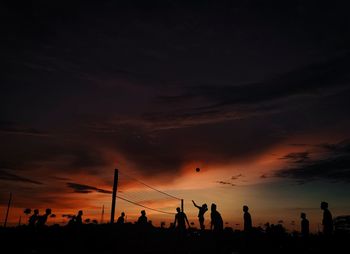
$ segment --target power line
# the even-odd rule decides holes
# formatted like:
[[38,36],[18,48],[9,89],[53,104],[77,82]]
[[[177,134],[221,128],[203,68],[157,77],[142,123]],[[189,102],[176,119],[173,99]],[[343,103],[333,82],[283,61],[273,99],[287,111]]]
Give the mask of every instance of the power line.
[[159,190],[143,182],[142,182],[139,180],[135,178],[124,173],[120,172],[122,174],[128,177],[133,179],[141,184],[142,184],[151,189],[160,193],[162,193],[162,194],[178,200],[182,200],[181,199],[172,195]]
[[161,213],[174,215],[176,213],[174,213],[163,211],[156,209],[148,207],[133,201],[127,199],[119,196],[117,194],[117,198],[118,198],[125,201],[138,206],[151,210]]

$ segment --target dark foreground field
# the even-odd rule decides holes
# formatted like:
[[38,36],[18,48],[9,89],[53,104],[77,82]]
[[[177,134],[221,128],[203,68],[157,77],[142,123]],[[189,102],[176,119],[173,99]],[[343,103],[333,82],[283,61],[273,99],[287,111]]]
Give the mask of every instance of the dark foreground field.
[[40,230],[36,229],[32,229],[25,226],[14,228],[0,228],[1,249],[6,251],[4,253],[43,253],[47,254],[56,253],[150,253],[244,253],[348,253],[350,240],[349,235],[343,234],[336,234],[331,237],[327,238],[321,235],[310,235],[307,239],[294,235],[295,236],[281,232],[257,232],[247,235],[242,232],[234,232],[228,228],[218,235],[208,231],[201,232],[194,230],[187,231],[184,235],[174,230],[157,228],[139,228],[131,224],[127,224],[120,227],[105,224],[107,225],[83,225],[79,227],[61,227],[57,226],[47,227]]

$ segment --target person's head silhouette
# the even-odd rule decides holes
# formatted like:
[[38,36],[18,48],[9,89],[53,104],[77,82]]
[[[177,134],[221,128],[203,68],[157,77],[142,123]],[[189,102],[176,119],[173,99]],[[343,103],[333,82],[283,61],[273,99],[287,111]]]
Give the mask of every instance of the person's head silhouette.
[[244,212],[248,212],[249,208],[246,204],[245,206],[244,204],[243,209]]
[[123,211],[121,214],[122,217],[125,217],[125,213]]
[[47,208],[45,213],[48,215],[50,215],[52,211],[51,210],[50,208]]
[[39,210],[37,209],[35,209],[34,212],[35,215],[39,214]]
[[179,214],[181,211],[180,207],[177,207],[176,210]]
[[203,204],[202,207],[206,209],[207,208],[207,204]]
[[142,210],[141,212],[142,216],[145,216],[146,214],[145,210]]
[[216,211],[216,209],[217,207],[215,203],[212,203],[211,207],[211,211]]
[[306,219],[306,215],[303,211],[300,215],[300,218],[305,219]]
[[320,208],[323,210],[328,209],[328,203],[323,201],[324,202],[321,202]]
[[81,210],[79,210],[78,213],[79,216],[82,216],[83,215],[83,211]]

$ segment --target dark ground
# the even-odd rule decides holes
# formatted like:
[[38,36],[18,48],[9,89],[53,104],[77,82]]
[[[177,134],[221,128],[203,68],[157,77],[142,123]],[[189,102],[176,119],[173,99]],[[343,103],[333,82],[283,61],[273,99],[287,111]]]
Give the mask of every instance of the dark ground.
[[268,233],[256,231],[249,236],[242,232],[234,232],[230,229],[226,229],[220,234],[214,234],[209,231],[201,232],[194,230],[188,231],[184,236],[173,230],[157,228],[139,228],[131,224],[118,227],[115,225],[93,225],[91,224],[78,227],[67,227],[53,226],[44,228],[40,230],[36,229],[32,229],[26,226],[14,228],[0,228],[1,248],[7,253],[112,253],[208,253],[346,253],[349,248],[349,244],[350,236],[346,234],[336,234],[331,237],[327,238],[321,235],[312,235],[307,239],[294,235],[287,234],[283,232],[272,232]]

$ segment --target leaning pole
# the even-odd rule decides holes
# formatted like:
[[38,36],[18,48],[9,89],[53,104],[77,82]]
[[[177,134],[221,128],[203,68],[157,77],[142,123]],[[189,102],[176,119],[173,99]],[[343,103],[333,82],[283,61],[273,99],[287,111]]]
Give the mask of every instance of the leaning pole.
[[117,190],[118,182],[118,169],[115,169],[114,174],[114,180],[112,196],[111,214],[111,216],[110,223],[113,224],[114,222],[115,213],[116,199]]
[[10,195],[8,203],[6,215],[4,223],[4,228],[6,228],[8,217],[11,204],[12,198],[12,194],[10,191]]

